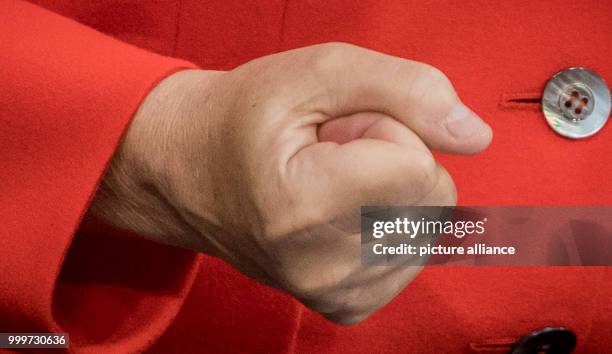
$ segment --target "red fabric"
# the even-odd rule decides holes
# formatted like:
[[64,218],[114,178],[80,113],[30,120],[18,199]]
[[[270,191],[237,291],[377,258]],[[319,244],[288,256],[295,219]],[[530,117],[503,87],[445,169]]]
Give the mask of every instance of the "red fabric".
[[[31,6],[5,1],[0,4],[0,71],[3,82],[0,93],[3,109],[0,122],[1,189],[0,220],[3,224],[0,255],[0,324],[10,329],[63,326],[83,344],[100,344],[105,351],[129,351],[158,339],[151,352],[368,353],[372,352],[465,353],[474,346],[501,338],[516,338],[543,326],[566,326],[577,332],[579,353],[607,353],[612,335],[612,269],[604,267],[578,268],[428,268],[384,309],[360,325],[345,328],[329,324],[287,296],[247,279],[220,261],[206,258],[182,309],[167,331],[160,336],[185,294],[193,255],[159,246],[139,244],[139,253],[118,257],[116,267],[89,256],[118,242],[124,247],[133,242],[119,236],[109,240],[104,232],[80,237],[70,253],[57,287],[56,300],[52,300],[54,283],[73,232],[127,121],[148,89],[169,72],[187,64],[140,51]],[[258,2],[197,0],[147,2],[106,0],[93,2],[39,0],[43,6],[141,48],[189,60],[208,69],[226,69],[268,53],[321,42],[345,41],[438,66],[450,77],[462,98],[492,125],[495,135],[491,148],[476,157],[438,156],[456,179],[461,205],[608,205],[612,200],[612,155],[612,128],[608,125],[592,138],[576,141],[561,138],[548,127],[536,104],[511,101],[518,98],[536,98],[551,75],[567,66],[589,66],[612,84],[612,3],[591,0],[577,1],[436,1],[262,0]],[[143,277],[137,263],[150,264],[155,252],[161,252],[180,280],[171,285],[173,276]],[[133,268],[134,273],[121,276],[119,270]],[[144,306],[130,306],[124,295]],[[127,303],[124,310],[108,310]]]
[[179,69],[194,66],[188,62],[162,57],[127,45],[72,21],[27,3],[3,1],[0,7],[0,75],[2,82],[0,89],[0,154],[2,165],[0,169],[0,250],[0,332],[69,331],[75,347],[84,351],[111,350],[133,350],[144,347],[161,334],[176,314],[197,269],[197,257],[192,253],[125,238],[118,240],[110,236],[82,235],[82,240],[75,243],[59,281],[58,277],[75,232],[105,168],[130,118],[144,96],[160,79]]

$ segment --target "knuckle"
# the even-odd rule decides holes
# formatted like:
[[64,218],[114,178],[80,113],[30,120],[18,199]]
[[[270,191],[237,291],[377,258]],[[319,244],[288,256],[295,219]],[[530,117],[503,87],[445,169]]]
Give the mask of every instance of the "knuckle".
[[344,42],[328,42],[324,43],[314,46],[323,52],[338,53],[345,54],[351,52],[358,48],[358,47],[352,44]]
[[348,313],[370,313],[375,311],[377,307],[375,303],[373,303],[372,296],[366,292],[363,288],[359,288],[355,289],[352,289],[342,292],[338,301],[342,310]]
[[317,275],[313,274],[315,276],[297,277],[293,277],[289,280],[289,291],[297,298],[306,305],[312,309],[323,314],[340,316],[342,314],[369,314],[375,312],[380,306],[375,295],[369,292],[362,286],[351,288],[341,288],[338,283],[332,284],[328,284],[316,280]]
[[364,313],[338,314],[324,314],[324,318],[325,317],[332,322],[338,325],[345,326],[350,326],[358,324],[363,321],[370,317],[374,313],[370,312],[362,312]]
[[440,205],[445,206],[455,206],[457,202],[457,192],[456,187],[453,181],[449,179],[449,181],[445,183],[445,192],[443,193],[443,197],[440,203]]
[[415,175],[419,176],[417,179],[419,189],[426,193],[430,192],[438,183],[440,177],[438,172],[436,160],[429,154],[427,155],[423,154],[422,157],[412,160],[412,168],[418,173]]
[[457,191],[456,186],[452,178],[448,172],[444,168],[440,166],[438,168],[440,176],[439,181],[439,185],[441,190],[440,197],[439,205],[450,206],[455,206],[457,201]]
[[419,77],[423,81],[424,81],[440,86],[445,86],[451,88],[450,81],[446,75],[439,69],[431,65],[427,64],[423,64]]
[[360,49],[356,46],[351,44],[340,42],[330,42],[328,43],[321,44],[314,46],[314,51],[312,57],[312,61],[311,65],[320,73],[327,73],[330,71],[336,70],[342,66],[355,52]]
[[425,194],[419,203],[419,205],[444,206],[455,206],[457,201],[457,191],[454,182],[448,173],[440,166],[438,169],[439,178],[437,183],[429,193]]
[[408,156],[398,161],[399,168],[390,182],[390,184],[385,186],[385,190],[394,193],[389,197],[393,202],[410,203],[416,202],[427,196],[437,185],[440,177],[437,168],[436,162],[431,154],[423,153],[418,155]]
[[381,303],[376,300],[376,296],[366,292],[362,289],[355,289],[338,292],[330,301],[334,301],[333,311],[324,314],[324,316],[336,324],[345,325],[351,325],[356,324],[366,319],[374,313],[381,307]]
[[443,102],[455,99],[456,95],[455,91],[448,77],[439,69],[431,65],[422,63],[413,75],[412,83],[410,86],[410,90],[409,95],[413,98],[420,101],[424,100],[427,96],[439,102]]
[[329,311],[323,312],[327,317],[332,317],[334,322],[341,324],[354,324],[364,319],[375,312],[380,307],[378,304],[374,304],[370,296],[362,291],[350,290],[338,292],[324,300]]
[[284,285],[287,290],[299,298],[320,298],[324,296],[326,286],[321,282],[317,276],[312,274],[309,272],[299,268],[291,268],[284,270],[282,276]]

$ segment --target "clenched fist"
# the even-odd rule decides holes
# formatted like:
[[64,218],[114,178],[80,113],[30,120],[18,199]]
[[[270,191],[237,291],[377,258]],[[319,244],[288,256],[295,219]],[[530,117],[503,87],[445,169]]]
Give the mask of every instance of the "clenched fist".
[[476,153],[490,144],[491,128],[460,102],[449,80],[438,70],[425,64],[389,56],[346,44],[325,44],[284,52],[255,60],[228,72],[185,70],[166,79],[151,92],[136,115],[95,198],[89,214],[115,226],[137,232],[150,239],[208,253],[220,257],[244,273],[271,286],[284,290],[336,323],[348,324],[360,321],[390,301],[422,268],[411,264],[395,267],[365,267],[360,260],[359,208],[363,205],[454,205],[455,189],[449,174],[433,159],[430,149],[462,154]]

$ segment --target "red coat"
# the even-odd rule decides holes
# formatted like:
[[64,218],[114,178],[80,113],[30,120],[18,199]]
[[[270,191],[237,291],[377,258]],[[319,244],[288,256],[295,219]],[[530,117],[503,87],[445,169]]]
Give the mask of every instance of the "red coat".
[[550,130],[536,102],[546,82],[556,71],[573,66],[588,66],[612,84],[612,2],[600,1],[486,1],[275,0],[175,1],[36,1],[48,10],[19,1],[2,0],[0,8],[0,332],[69,331],[73,349],[96,352],[124,352],[150,348],[153,352],[368,353],[375,352],[468,353],[470,345],[514,339],[545,326],[567,326],[577,334],[579,353],[612,353],[612,267],[536,268],[434,267],[425,269],[395,300],[368,320],[351,328],[332,325],[285,295],[249,280],[218,260],[98,230],[78,231],[80,220],[125,127],[144,96],[160,79],[181,68],[230,69],[241,63],[266,54],[322,42],[343,41],[431,64],[448,74],[462,99],[491,125],[496,136],[489,150],[475,157],[438,156],[457,183],[460,205],[607,205],[612,201],[612,129],[609,125],[587,140],[568,140]]

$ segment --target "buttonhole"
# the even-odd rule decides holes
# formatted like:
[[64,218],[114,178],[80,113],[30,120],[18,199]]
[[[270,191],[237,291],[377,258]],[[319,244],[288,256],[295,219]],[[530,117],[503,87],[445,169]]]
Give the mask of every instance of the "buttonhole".
[[505,109],[533,110],[540,110],[541,104],[542,99],[541,92],[532,91],[534,92],[508,93],[502,94],[500,101],[500,108]]

